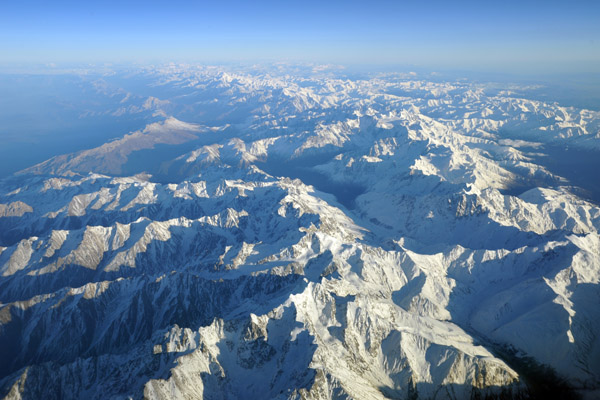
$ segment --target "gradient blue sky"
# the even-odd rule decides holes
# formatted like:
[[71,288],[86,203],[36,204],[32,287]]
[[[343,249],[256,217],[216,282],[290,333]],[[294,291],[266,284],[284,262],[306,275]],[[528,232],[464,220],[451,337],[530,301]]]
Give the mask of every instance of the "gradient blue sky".
[[203,62],[244,62],[277,61],[327,62],[346,64],[414,65],[429,68],[447,68],[530,73],[542,69],[547,72],[600,72],[600,0],[588,1],[400,1],[213,1],[58,1],[4,0],[0,2],[0,64],[54,63]]

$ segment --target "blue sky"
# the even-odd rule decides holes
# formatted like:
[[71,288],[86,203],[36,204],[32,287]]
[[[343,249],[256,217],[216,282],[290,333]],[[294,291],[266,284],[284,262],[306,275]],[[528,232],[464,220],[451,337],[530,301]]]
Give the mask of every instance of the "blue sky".
[[348,64],[411,65],[429,68],[440,68],[519,72],[530,72],[538,70],[561,72],[600,72],[600,1],[362,1],[177,1],[55,1],[3,0],[0,4],[0,63],[51,63],[206,62],[234,62],[295,61]]

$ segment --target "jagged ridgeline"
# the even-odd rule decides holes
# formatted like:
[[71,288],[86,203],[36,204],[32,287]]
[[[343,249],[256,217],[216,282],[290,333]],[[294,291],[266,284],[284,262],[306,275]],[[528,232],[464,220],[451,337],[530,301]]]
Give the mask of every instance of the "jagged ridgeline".
[[[600,113],[527,98],[527,88],[433,80],[412,75],[386,74],[357,79],[342,71],[294,68],[227,70],[219,68],[172,67],[85,78],[110,99],[102,104],[104,115],[142,119],[140,127],[100,146],[51,158],[0,181],[0,397],[10,399],[108,398],[191,399],[470,399],[593,398],[600,393],[600,189],[596,174],[600,166]],[[119,86],[137,78],[139,92]]]

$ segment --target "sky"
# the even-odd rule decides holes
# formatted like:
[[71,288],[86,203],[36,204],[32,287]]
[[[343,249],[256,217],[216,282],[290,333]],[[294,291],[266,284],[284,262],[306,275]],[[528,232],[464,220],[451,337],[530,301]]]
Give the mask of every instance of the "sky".
[[124,1],[0,0],[0,64],[127,63],[194,62],[207,63],[287,61],[344,64],[406,65],[436,69],[459,69],[502,72],[600,73],[600,0],[542,1],[521,0],[489,1],[379,1],[314,1],[310,0],[202,1]]

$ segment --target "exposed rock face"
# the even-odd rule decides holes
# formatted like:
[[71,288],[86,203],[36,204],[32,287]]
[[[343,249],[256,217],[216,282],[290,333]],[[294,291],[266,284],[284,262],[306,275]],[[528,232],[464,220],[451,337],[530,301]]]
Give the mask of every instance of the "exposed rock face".
[[[526,393],[526,371],[512,367],[513,357],[549,366],[575,389],[600,389],[600,208],[541,164],[533,154],[544,143],[566,142],[573,146],[599,147],[599,113],[528,100],[466,83],[436,83],[389,77],[361,80],[224,73],[207,70],[161,71],[156,75],[180,91],[191,87],[207,91],[247,117],[235,126],[205,127],[171,118],[96,149],[53,158],[0,185],[0,395],[6,398],[223,398],[374,399],[393,398],[458,399],[491,396],[518,396]],[[160,164],[150,158],[139,170],[161,175],[116,176],[131,154],[159,145],[188,143],[195,146]],[[502,136],[505,131],[520,132],[520,138]],[[194,142],[206,133],[205,143]]]

